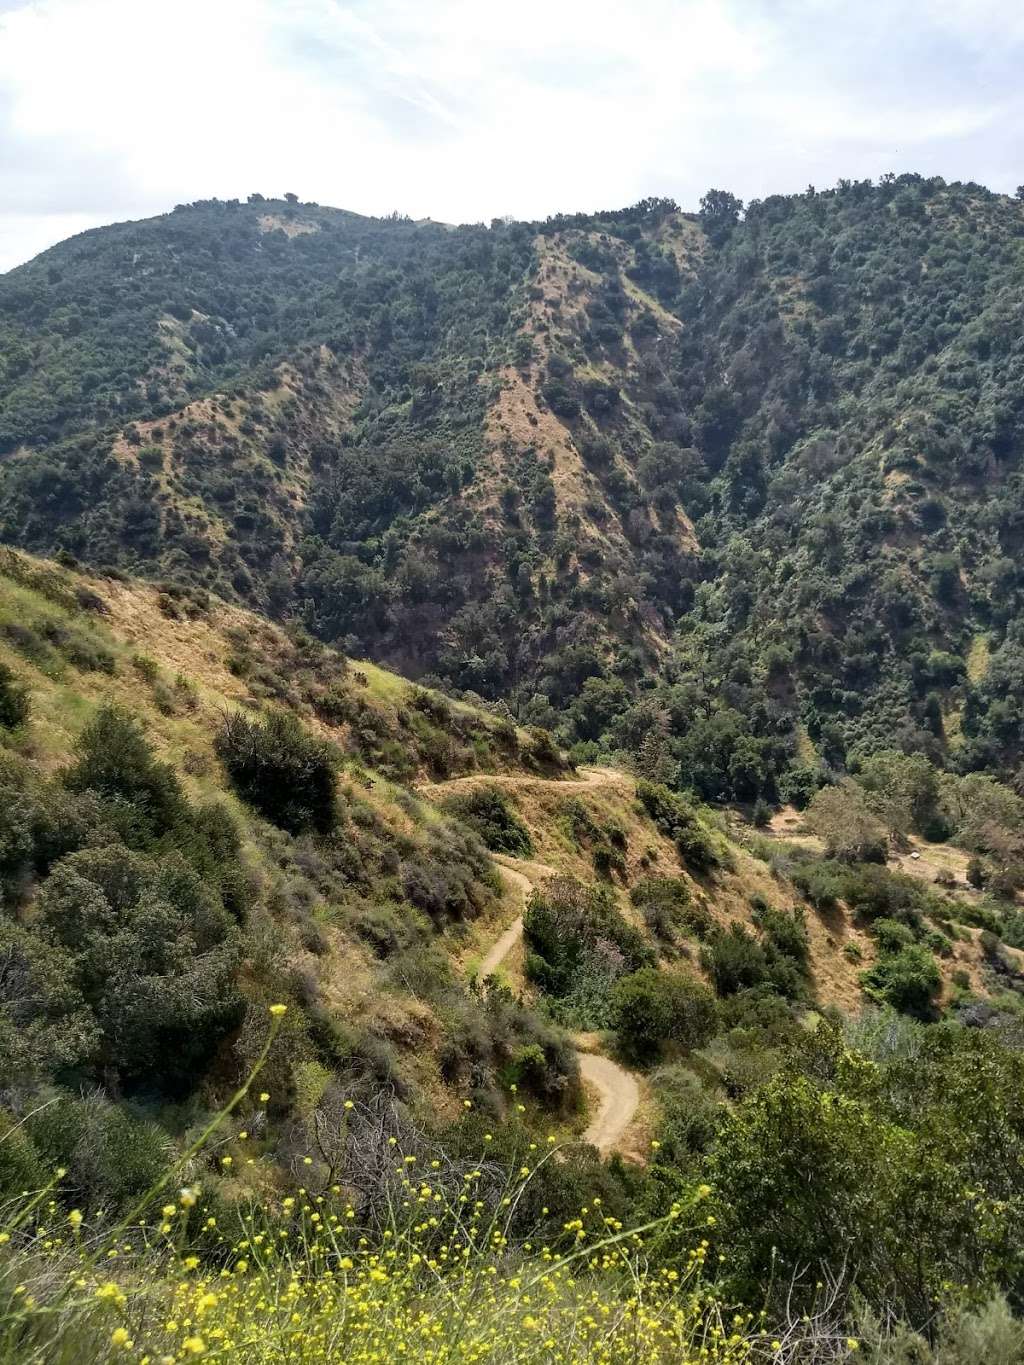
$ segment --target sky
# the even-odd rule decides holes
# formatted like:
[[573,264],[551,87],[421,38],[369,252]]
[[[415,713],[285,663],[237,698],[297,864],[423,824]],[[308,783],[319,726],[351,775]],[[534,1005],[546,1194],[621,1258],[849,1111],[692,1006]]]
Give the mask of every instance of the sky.
[[453,223],[623,206],[649,194],[670,196],[689,209],[712,184],[749,198],[913,169],[1011,192],[1024,181],[1024,4],[1021,0],[458,0],[0,0],[0,272],[77,231],[114,221],[148,216],[199,198],[284,194],[371,214],[399,212]]

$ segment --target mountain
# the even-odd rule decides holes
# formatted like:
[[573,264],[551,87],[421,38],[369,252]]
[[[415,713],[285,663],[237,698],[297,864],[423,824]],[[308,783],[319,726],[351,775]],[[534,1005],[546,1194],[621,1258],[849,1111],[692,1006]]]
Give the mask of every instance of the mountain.
[[[740,205],[726,192],[709,193],[698,216],[657,199],[617,212],[453,229],[399,219],[375,220],[293,201],[199,202],[160,218],[83,233],[1,278],[0,529],[11,542],[213,589],[419,676],[509,702],[523,719],[566,726],[566,738],[636,753],[647,733],[663,734],[688,783],[712,799],[788,796],[884,740],[958,766],[1014,773],[1022,752],[1017,569],[1024,392],[1020,335],[1024,204],[969,186],[906,175]],[[680,738],[703,724],[698,764]]]
[[712,189],[695,215],[660,199],[597,214],[453,227],[250,196],[84,233],[0,278],[0,1087],[0,1337],[11,1360],[150,1358],[452,1358],[589,1361],[691,1355],[732,1364],[866,1360],[1018,1359],[1024,1247],[1024,651],[1018,527],[1024,524],[1024,201],[907,174],[743,205]]

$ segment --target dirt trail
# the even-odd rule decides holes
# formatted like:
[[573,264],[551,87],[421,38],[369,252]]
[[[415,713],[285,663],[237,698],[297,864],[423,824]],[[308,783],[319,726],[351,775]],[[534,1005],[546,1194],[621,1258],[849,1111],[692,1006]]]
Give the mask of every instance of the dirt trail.
[[[640,1102],[640,1091],[635,1077],[609,1058],[577,1047],[576,1052],[583,1081],[599,1093],[599,1106],[582,1137],[584,1141],[593,1145],[604,1155],[615,1149],[634,1118]],[[555,869],[543,864],[493,854],[503,878],[519,893],[524,905],[534,888],[548,877],[557,875]],[[522,939],[523,919],[520,914],[492,946],[479,965],[478,976],[482,979],[496,972],[509,954]]]
[[639,1087],[635,1077],[610,1059],[602,1055],[576,1051],[582,1078],[599,1092],[600,1100],[598,1110],[591,1120],[584,1135],[584,1141],[592,1144],[604,1155],[615,1149],[632,1121],[640,1102]]
[[492,774],[476,773],[442,781],[417,784],[415,789],[419,794],[430,797],[482,785],[498,785],[508,789],[547,787],[561,792],[588,788],[621,786],[629,780],[622,773],[612,769],[594,767],[578,769],[575,778],[552,779],[530,774]]

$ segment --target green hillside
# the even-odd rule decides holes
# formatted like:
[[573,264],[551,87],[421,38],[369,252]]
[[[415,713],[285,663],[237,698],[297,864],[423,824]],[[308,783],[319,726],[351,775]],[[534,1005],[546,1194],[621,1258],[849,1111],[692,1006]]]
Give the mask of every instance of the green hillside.
[[206,201],[72,238],[0,279],[0,1361],[389,1360],[975,1365],[1020,1359],[1024,1244],[1024,673],[1018,595],[1024,414],[1024,200],[906,174],[743,205],[716,189],[693,215],[662,199],[592,215],[458,227],[360,216],[295,200]]
[[[809,778],[793,768],[827,772],[890,740],[960,768],[1015,772],[1020,746],[1015,577],[1022,414],[1020,323],[1024,205],[976,187],[902,175],[748,205],[716,192],[694,217],[661,200],[602,215],[463,228],[374,220],[294,202],[198,203],[157,219],[82,234],[0,279],[0,447],[6,449],[0,527],[15,543],[210,587],[411,671],[510,702],[522,718],[565,725],[565,737],[637,752],[657,713],[685,780],[711,797],[778,798]],[[711,771],[697,771],[685,736],[710,711]]]

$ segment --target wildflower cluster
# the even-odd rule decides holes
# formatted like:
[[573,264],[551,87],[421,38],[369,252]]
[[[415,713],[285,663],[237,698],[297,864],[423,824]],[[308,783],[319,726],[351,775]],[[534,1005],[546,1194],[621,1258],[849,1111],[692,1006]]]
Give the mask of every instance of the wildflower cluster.
[[[540,1365],[615,1365],[645,1361],[690,1365],[782,1365],[791,1358],[758,1317],[726,1314],[704,1274],[710,1245],[696,1233],[714,1222],[705,1212],[709,1187],[702,1186],[646,1225],[628,1229],[593,1197],[553,1235],[523,1236],[519,1220],[527,1192],[543,1166],[562,1159],[556,1142],[531,1143],[504,1177],[489,1159],[491,1134],[484,1134],[478,1165],[454,1171],[387,1140],[373,1201],[340,1182],[257,1198],[211,1149],[214,1133],[246,1098],[286,1010],[273,1006],[268,1041],[249,1080],[135,1208],[113,1227],[100,1212],[62,1206],[56,1193],[63,1171],[46,1188],[0,1209],[0,1360],[27,1365],[79,1365],[85,1361],[159,1365],[215,1360],[261,1365],[344,1361],[351,1365],[536,1362]],[[235,1201],[213,1203],[194,1180],[182,1185],[181,1173],[203,1154]],[[241,1126],[234,1137],[246,1145],[250,1129]]]
[[[701,1272],[707,1244],[698,1241],[678,1268],[649,1269],[659,1238],[685,1221],[691,1209],[675,1206],[664,1218],[632,1231],[605,1214],[597,1197],[566,1223],[561,1245],[515,1243],[510,1233],[514,1212],[536,1170],[524,1165],[511,1173],[497,1198],[477,1198],[482,1171],[468,1170],[454,1195],[411,1157],[394,1154],[394,1207],[387,1225],[369,1229],[349,1192],[338,1186],[248,1205],[228,1237],[194,1185],[116,1237],[92,1234],[89,1216],[61,1216],[56,1200],[18,1212],[0,1272],[0,1344],[20,1342],[23,1360],[91,1359],[167,1365],[199,1358],[257,1362],[523,1361],[603,1365],[642,1360],[744,1365],[760,1343],[752,1333],[727,1324]],[[200,1254],[183,1235],[187,1223],[202,1231]]]

